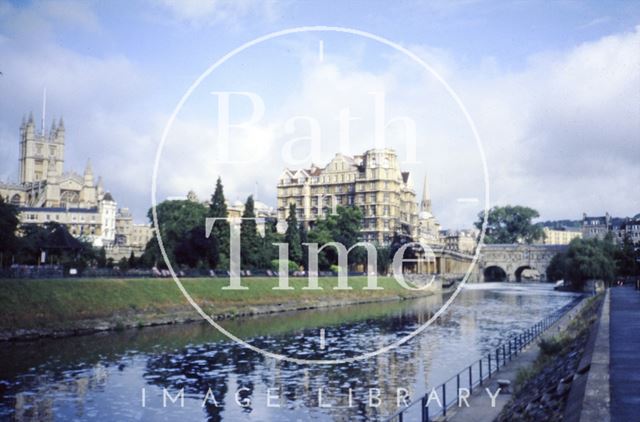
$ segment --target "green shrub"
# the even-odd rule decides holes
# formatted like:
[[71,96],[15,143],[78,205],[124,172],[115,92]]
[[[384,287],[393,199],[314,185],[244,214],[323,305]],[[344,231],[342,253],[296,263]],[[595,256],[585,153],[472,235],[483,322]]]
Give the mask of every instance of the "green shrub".
[[550,356],[554,355],[560,352],[564,346],[564,341],[555,336],[548,339],[543,338],[537,343],[543,355]]
[[[287,262],[287,266],[290,272],[291,271],[297,271],[299,268],[298,263],[297,265],[294,261],[288,260],[284,260]],[[274,271],[279,271],[280,267],[280,264],[281,260],[277,259],[275,259],[271,261],[271,269]]]

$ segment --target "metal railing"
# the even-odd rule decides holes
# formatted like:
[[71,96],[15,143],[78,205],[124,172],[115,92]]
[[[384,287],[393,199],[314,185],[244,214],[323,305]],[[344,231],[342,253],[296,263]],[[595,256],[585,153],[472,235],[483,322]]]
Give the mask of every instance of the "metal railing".
[[[480,387],[498,371],[519,354],[545,331],[556,322],[579,302],[580,298],[574,300],[520,333],[510,337],[499,345],[495,349],[454,375],[443,383],[422,395],[419,399],[411,401],[408,405],[402,408],[384,420],[403,422],[408,412],[416,406],[420,405],[419,419],[411,418],[423,422],[430,422],[433,418],[441,416],[447,417],[447,410],[460,401],[461,397],[469,398],[475,387]],[[433,398],[430,404],[429,397],[433,395],[434,391],[438,399]],[[461,390],[467,390],[465,395],[460,395]]]

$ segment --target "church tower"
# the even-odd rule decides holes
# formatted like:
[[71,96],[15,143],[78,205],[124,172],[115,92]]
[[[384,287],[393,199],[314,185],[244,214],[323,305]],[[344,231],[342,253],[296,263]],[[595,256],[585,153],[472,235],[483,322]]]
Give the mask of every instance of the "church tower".
[[20,129],[20,184],[33,182],[35,178],[35,172],[34,168],[35,160],[34,156],[35,154],[35,135],[36,137],[35,125],[32,112],[30,113],[27,122],[23,123]]
[[425,212],[432,213],[431,201],[430,196],[428,185],[428,179],[426,174],[425,173],[424,181],[422,197],[421,205],[420,206],[420,210],[421,212]]
[[55,158],[51,155],[49,162],[47,174],[46,179],[46,201],[44,206],[49,207],[56,207],[60,206],[60,182],[59,177],[56,170]]
[[83,178],[83,186],[81,192],[81,200],[85,207],[92,207],[97,206],[97,196],[96,187],[93,180],[93,174],[90,160],[88,160],[84,173]]
[[61,118],[57,126],[54,121],[48,134],[46,134],[43,128],[39,134],[36,130],[33,113],[30,113],[28,120],[21,125],[20,130],[19,165],[19,181],[21,184],[37,182],[47,179],[52,169],[57,177],[61,177],[63,172],[64,158],[64,141],[65,133],[64,124]]

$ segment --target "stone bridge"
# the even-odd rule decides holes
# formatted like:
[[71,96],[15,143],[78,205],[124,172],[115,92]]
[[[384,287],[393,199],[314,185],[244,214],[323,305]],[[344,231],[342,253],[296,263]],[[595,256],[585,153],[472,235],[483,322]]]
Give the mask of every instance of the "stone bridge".
[[[557,253],[565,251],[569,245],[485,244],[482,248],[476,265],[470,277],[469,282],[501,281],[520,282],[524,278],[529,278],[541,281],[546,281],[546,270],[552,259]],[[416,251],[419,258],[405,266],[411,273],[438,274],[443,276],[462,277],[466,272],[474,259],[472,255],[441,249],[434,247],[433,254],[426,256],[420,251]],[[524,273],[525,270],[532,270],[528,273]]]
[[565,251],[569,245],[547,245],[507,244],[486,244],[482,247],[476,271],[476,279],[478,282],[493,281],[514,281],[519,282],[523,279],[523,270],[531,270],[539,275],[536,279],[542,281],[546,281],[546,270],[551,260],[557,253]]

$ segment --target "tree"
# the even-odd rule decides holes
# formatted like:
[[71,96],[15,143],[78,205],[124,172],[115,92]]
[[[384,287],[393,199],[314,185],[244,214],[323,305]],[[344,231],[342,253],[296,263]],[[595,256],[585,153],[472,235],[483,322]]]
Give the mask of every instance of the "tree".
[[285,241],[289,246],[289,259],[299,264],[302,262],[303,255],[298,222],[296,215],[296,205],[292,202],[289,206],[289,213],[286,220],[287,222],[287,228],[285,234]]
[[128,267],[131,268],[136,268],[138,263],[133,250],[132,250],[128,259]]
[[565,277],[566,265],[566,253],[559,253],[554,255],[546,271],[547,279],[553,282],[561,280]]
[[260,256],[260,268],[266,268],[273,267],[272,261],[278,259],[279,248],[274,243],[284,243],[284,236],[278,233],[276,227],[277,221],[269,219],[265,223],[265,236],[261,239]]
[[585,284],[589,280],[601,280],[607,282],[612,281],[615,275],[615,262],[613,257],[614,251],[613,243],[607,239],[603,240],[595,239],[577,239],[572,240],[567,251],[557,255],[553,258],[547,273],[548,277],[552,280],[558,280],[561,278],[570,282],[573,287],[577,290],[582,290]]
[[98,267],[99,268],[103,268],[105,267],[107,262],[106,253],[106,252],[103,246],[96,251],[96,263]]
[[[539,213],[535,210],[528,207],[507,205],[503,207],[497,206],[489,210],[485,235],[484,242],[490,244],[532,243],[543,238],[544,234],[542,227],[532,223],[532,219],[539,217]],[[478,229],[482,229],[484,218],[484,210],[478,214],[478,221],[474,224]]]
[[13,205],[5,202],[1,195],[0,198],[0,268],[11,264],[11,256],[19,249],[19,241],[16,235],[16,231],[19,223],[17,208]]
[[255,268],[261,265],[260,252],[261,240],[257,231],[257,224],[255,220],[254,201],[253,197],[251,194],[246,200],[242,217],[243,218],[240,231],[241,241],[241,264],[246,268]]
[[304,268],[308,270],[308,247],[304,246],[304,244],[308,243],[308,232],[304,223],[300,222],[299,226],[300,242],[301,247],[302,255],[301,261]]
[[634,244],[629,235],[625,233],[622,243],[616,250],[614,254],[616,269],[616,273],[621,276],[632,276],[638,274],[638,270],[637,253]]
[[[348,249],[359,242],[361,229],[362,214],[359,208],[353,207],[337,207],[336,214],[327,216],[326,218],[317,222],[313,229],[308,232],[309,243],[316,243],[321,246],[327,243],[334,242],[339,242]],[[338,263],[338,256],[335,248],[328,247],[319,253],[319,267],[323,269],[327,269]],[[363,248],[359,247],[352,251],[349,255],[349,264],[365,262],[366,253]]]
[[[204,228],[207,211],[206,207],[199,203],[186,200],[168,200],[161,203],[156,206],[159,227],[153,227],[156,231],[153,237],[147,245],[148,254],[152,257],[157,264],[161,264],[162,260],[157,241],[158,230],[161,235],[166,254],[171,263],[185,263],[184,259],[184,254],[180,253],[181,260],[176,260],[176,251],[180,246],[180,251],[183,252],[185,247],[184,242],[187,242],[195,234],[194,229],[199,228],[202,229],[198,232],[204,240]],[[151,208],[148,213],[148,217],[153,222]],[[205,256],[197,256],[196,259],[205,259]]]
[[127,258],[123,257],[118,261],[118,266],[121,271],[127,271],[129,268],[129,263]]
[[386,274],[389,272],[389,268],[391,264],[392,257],[390,252],[391,252],[390,248],[386,246],[376,246],[377,254],[377,270],[379,274]]
[[213,226],[210,236],[211,250],[211,262],[215,268],[229,268],[229,253],[230,227],[227,220],[228,212],[222,182],[220,177],[218,177],[214,193],[212,196],[207,216],[210,218],[220,218],[221,220],[216,221]]

